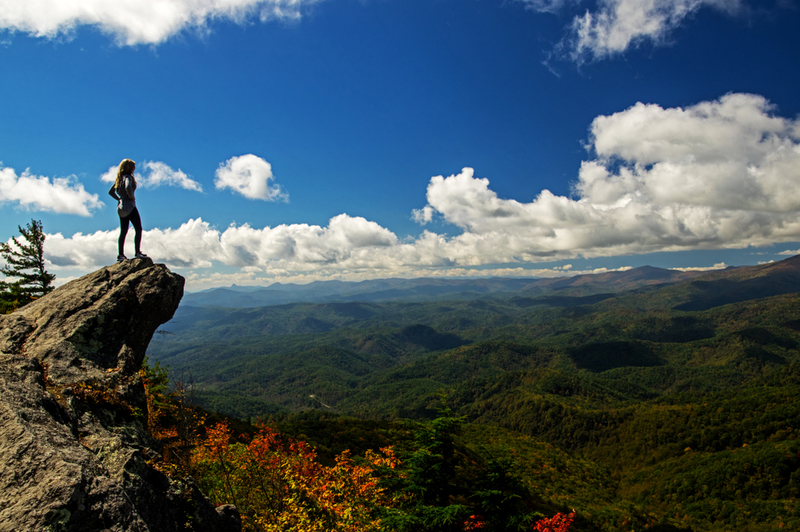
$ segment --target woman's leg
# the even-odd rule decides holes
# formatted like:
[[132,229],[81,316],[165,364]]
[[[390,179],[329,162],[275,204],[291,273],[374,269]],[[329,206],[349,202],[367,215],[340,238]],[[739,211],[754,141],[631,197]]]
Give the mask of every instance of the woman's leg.
[[141,219],[137,208],[134,209],[129,216],[130,221],[133,225],[135,230],[135,236],[134,240],[135,248],[135,254],[139,254],[141,252],[140,247],[142,236],[142,228]]
[[124,256],[124,246],[125,240],[129,226],[130,219],[130,215],[125,217],[120,217],[120,235],[118,241],[118,256]]

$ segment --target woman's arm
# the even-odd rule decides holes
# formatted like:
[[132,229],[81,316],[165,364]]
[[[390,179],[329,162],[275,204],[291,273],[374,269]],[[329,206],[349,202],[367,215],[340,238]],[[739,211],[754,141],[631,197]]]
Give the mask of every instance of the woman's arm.
[[120,200],[120,198],[116,192],[114,183],[112,185],[108,192],[111,197],[118,201]]
[[135,201],[135,188],[133,178],[126,176],[124,181],[125,187],[124,186],[125,192],[130,199]]

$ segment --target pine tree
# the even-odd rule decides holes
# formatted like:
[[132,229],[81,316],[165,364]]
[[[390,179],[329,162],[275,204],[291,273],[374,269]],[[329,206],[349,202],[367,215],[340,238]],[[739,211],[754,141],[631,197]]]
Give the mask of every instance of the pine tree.
[[45,263],[43,255],[45,237],[41,221],[32,220],[24,227],[18,226],[22,239],[12,238],[13,245],[9,243],[0,243],[0,254],[6,263],[0,270],[5,276],[18,279],[13,282],[0,281],[0,302],[12,306],[9,310],[25,304],[36,298],[46,294],[53,290],[52,283],[56,276],[45,271]]

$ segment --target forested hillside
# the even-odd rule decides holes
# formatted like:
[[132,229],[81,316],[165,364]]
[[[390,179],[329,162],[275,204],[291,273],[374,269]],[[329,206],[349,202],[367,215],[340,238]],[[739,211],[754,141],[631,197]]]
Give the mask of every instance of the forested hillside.
[[397,437],[400,420],[433,420],[443,391],[452,410],[467,422],[460,441],[464,446],[514,458],[526,479],[537,486],[537,495],[557,509],[577,509],[576,530],[639,530],[646,525],[698,531],[800,529],[797,500],[800,491],[800,350],[800,257],[778,263],[714,272],[687,280],[608,285],[604,291],[598,280],[574,278],[563,286],[592,285],[592,290],[501,293],[456,300],[302,303],[249,308],[183,306],[150,345],[149,356],[193,381],[195,396],[205,407],[244,419],[271,419],[287,432],[316,444],[322,455],[376,448]]

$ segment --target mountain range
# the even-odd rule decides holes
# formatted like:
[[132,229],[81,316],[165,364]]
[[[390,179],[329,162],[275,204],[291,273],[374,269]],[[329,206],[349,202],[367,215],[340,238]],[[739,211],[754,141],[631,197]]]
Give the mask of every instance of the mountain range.
[[442,399],[467,423],[466,444],[495,456],[513,456],[528,481],[540,487],[543,498],[585,516],[579,530],[649,530],[707,532],[800,529],[800,401],[800,256],[778,262],[702,273],[645,268],[556,279],[394,279],[356,283],[339,282],[210,291],[185,297],[172,320],[161,327],[148,348],[149,359],[168,365],[177,379],[189,379],[195,399],[208,408],[244,419],[264,419],[278,424],[283,431],[314,444],[322,455],[392,442],[388,434],[403,434],[404,420],[434,419]]
[[[705,371],[730,372],[733,380],[740,383],[735,365],[718,363],[736,353],[768,363],[795,360],[797,353],[784,347],[794,345],[792,318],[797,311],[788,302],[800,292],[800,256],[775,263],[703,273],[688,273],[645,267],[627,271],[544,280],[507,279],[442,281],[437,279],[391,280],[356,283],[323,283],[258,290],[215,290],[184,298],[174,317],[152,341],[147,354],[178,371],[191,371],[199,393],[217,407],[239,416],[257,415],[264,411],[307,409],[307,396],[325,397],[326,404],[352,414],[364,409],[360,396],[373,394],[376,382],[404,383],[408,368],[424,364],[444,364],[439,377],[415,382],[424,392],[454,382],[447,374],[447,363],[459,350],[480,348],[489,353],[502,342],[550,350],[547,365],[566,371],[590,370],[603,378],[606,370],[629,367],[634,382],[670,366],[675,377],[671,387],[648,386],[650,396],[676,391]],[[253,298],[282,290],[289,296],[321,299],[327,302],[296,302],[255,307]],[[687,371],[686,358],[692,351],[706,354],[695,370]],[[732,309],[749,316],[732,332],[728,323]],[[233,397],[250,407],[225,407],[221,397]],[[761,326],[765,314],[783,322]],[[522,371],[510,365],[501,372]],[[359,289],[366,299],[354,300]]]
[[701,272],[687,272],[645,266],[624,271],[553,278],[484,278],[462,279],[420,278],[406,279],[394,278],[354,282],[332,281],[317,281],[304,285],[275,283],[266,287],[248,286],[233,286],[225,288],[214,288],[185,295],[182,304],[186,306],[212,306],[238,308],[249,308],[300,302],[367,301],[371,302],[392,301],[430,301],[443,298],[463,300],[492,295],[522,294],[532,296],[550,293],[562,293],[572,295],[583,295],[606,291],[628,290],[640,287],[681,281],[700,276]]

